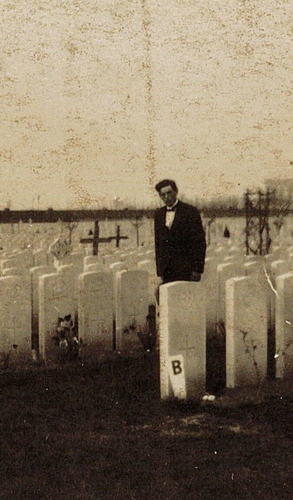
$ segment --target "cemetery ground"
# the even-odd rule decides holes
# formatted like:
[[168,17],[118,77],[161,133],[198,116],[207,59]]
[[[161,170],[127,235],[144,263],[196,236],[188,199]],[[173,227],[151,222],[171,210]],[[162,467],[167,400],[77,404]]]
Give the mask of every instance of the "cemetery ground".
[[[217,498],[270,499],[293,498],[293,386],[283,381],[269,380],[261,387],[248,390],[223,390],[223,377],[216,363],[208,367],[208,390],[217,394],[214,402],[161,402],[159,388],[159,361],[157,351],[134,357],[112,354],[93,365],[74,362],[49,368],[38,366],[22,371],[2,370],[0,379],[1,389],[1,425],[0,498],[9,499],[197,499]],[[212,388],[211,380],[216,381]]]

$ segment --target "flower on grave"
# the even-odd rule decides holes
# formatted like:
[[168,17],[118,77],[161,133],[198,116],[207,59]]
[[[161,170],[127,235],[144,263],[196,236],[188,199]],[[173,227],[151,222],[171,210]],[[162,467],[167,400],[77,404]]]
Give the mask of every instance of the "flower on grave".
[[71,314],[70,314],[63,317],[59,317],[57,323],[55,331],[55,335],[53,337],[56,346],[59,348],[62,360],[66,358],[71,359],[77,358],[79,354],[80,342],[76,336],[74,322],[73,322]]

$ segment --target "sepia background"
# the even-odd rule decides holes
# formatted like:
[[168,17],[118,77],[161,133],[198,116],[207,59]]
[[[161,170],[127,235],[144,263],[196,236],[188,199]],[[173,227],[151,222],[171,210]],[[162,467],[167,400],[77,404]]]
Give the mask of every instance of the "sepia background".
[[266,178],[293,178],[292,114],[293,110],[292,88],[293,74],[292,60],[293,14],[291,0],[215,0],[171,0],[158,2],[154,0],[49,0],[4,0],[1,12],[1,41],[0,208],[24,209],[29,208],[120,208],[131,203],[138,207],[153,207],[158,201],[152,186],[164,176],[176,179],[182,194],[191,200],[201,198],[212,199],[229,193],[241,195],[247,187],[261,186]]

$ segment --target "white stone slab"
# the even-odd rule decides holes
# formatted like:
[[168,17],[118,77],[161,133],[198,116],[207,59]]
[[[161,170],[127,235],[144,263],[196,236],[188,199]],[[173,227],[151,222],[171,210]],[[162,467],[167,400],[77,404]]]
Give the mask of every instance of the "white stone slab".
[[21,268],[25,267],[25,264],[22,259],[20,254],[19,254],[15,256],[11,256],[7,259],[1,261],[1,267],[2,271],[5,271],[5,269],[17,267],[16,268],[22,269]]
[[56,271],[53,266],[37,266],[30,269],[31,288],[32,308],[32,335],[38,339],[39,317],[39,280],[41,276],[54,273]]
[[255,277],[246,277],[232,278],[226,282],[226,381],[227,387],[249,386],[258,385],[265,379],[267,371],[267,314],[266,295],[263,288]]
[[117,288],[114,293],[115,305],[116,331],[116,349],[121,350],[133,350],[142,349],[142,345],[137,335],[137,333],[145,328],[146,324],[146,318],[148,314],[148,300],[149,296],[148,285],[148,273],[144,271],[125,271],[116,272],[116,282],[113,282]]
[[21,269],[18,267],[8,267],[10,268],[6,268],[2,271],[2,275],[5,276],[20,276],[21,274]]
[[200,399],[205,390],[206,364],[206,325],[205,302],[205,291],[203,283],[199,282],[174,282],[160,286],[160,371],[161,399],[171,398],[173,395],[168,372],[168,365],[171,356],[183,355],[186,381],[186,399]]
[[155,261],[148,259],[144,259],[146,260],[138,261],[137,264],[137,269],[140,270],[146,271],[148,272],[149,280],[149,304],[151,304],[155,305],[156,303],[156,299],[155,297],[156,291],[158,287],[161,282],[161,279],[157,276],[156,271]]
[[41,276],[39,282],[39,347],[41,356],[45,361],[56,360],[56,348],[52,339],[55,334],[58,318],[71,314],[74,320],[75,314],[75,310],[74,297],[72,291],[72,286],[68,281],[66,273],[57,273],[49,275]]
[[22,277],[12,276],[0,278],[0,363],[5,366],[5,359],[8,363],[8,366],[21,363],[25,363],[31,360],[31,298],[27,288],[24,284]]
[[103,261],[101,260],[99,256],[90,255],[84,257],[83,262],[84,270],[86,270],[87,266],[92,265],[90,264],[95,264],[101,266],[103,266],[103,270],[104,268]]
[[111,351],[113,348],[113,278],[110,272],[90,272],[79,275],[79,298],[78,313],[79,337],[82,342],[82,356],[85,358],[92,357],[96,358],[99,351]]
[[94,264],[95,263],[85,265],[84,268],[84,272],[104,272],[105,270],[105,266],[99,262]]
[[279,260],[271,262],[270,267],[269,275],[271,280],[272,286],[269,293],[270,300],[269,309],[270,307],[269,328],[274,331],[275,324],[275,320],[276,298],[276,294],[274,290],[272,290],[276,288],[276,281],[277,277],[290,271],[290,265],[288,261],[283,260],[279,259]]
[[281,378],[293,378],[293,296],[293,271],[276,277],[276,291],[277,289],[276,304],[275,331],[276,349],[275,347],[276,371],[276,377]]
[[78,279],[80,272],[79,273],[80,268],[75,266],[74,264],[68,264],[66,265],[62,265],[57,269],[58,274],[62,275],[64,280],[66,281],[68,289],[68,293],[71,293],[73,297],[75,309],[75,313],[77,313],[78,307]]
[[109,270],[113,273],[115,273],[122,270],[127,270],[126,264],[127,263],[118,261],[119,262],[115,262],[109,265]]
[[243,266],[239,265],[236,263],[227,263],[223,264],[219,264],[217,267],[218,283],[218,305],[217,316],[218,314],[217,323],[225,323],[225,297],[226,291],[225,284],[227,280],[233,277],[240,276],[244,276],[244,271]]
[[34,267],[45,266],[47,265],[47,251],[43,249],[40,249],[33,252]]
[[218,305],[218,285],[217,278],[218,280],[217,269],[217,259],[211,257],[205,258],[205,264],[204,271],[201,282],[204,286],[205,290],[206,306],[205,304],[206,314],[206,320],[207,336],[209,337],[213,336],[216,332],[217,315]]
[[259,273],[260,268],[261,264],[259,261],[253,261],[253,260],[249,262],[245,262],[243,266],[244,268],[244,272],[246,276],[250,276],[250,275]]

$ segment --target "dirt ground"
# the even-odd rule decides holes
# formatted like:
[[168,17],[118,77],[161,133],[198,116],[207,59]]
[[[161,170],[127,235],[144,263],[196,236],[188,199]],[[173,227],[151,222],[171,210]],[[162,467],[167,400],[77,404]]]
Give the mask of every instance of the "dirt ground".
[[1,393],[0,408],[1,432],[0,499],[189,499],[274,499],[293,498],[293,388],[291,383],[269,381],[259,390],[219,390],[214,402],[196,403],[160,402],[158,353],[147,353],[140,357],[131,359],[115,356],[91,366],[77,362],[50,369],[39,367],[23,372],[2,369],[0,376]]

